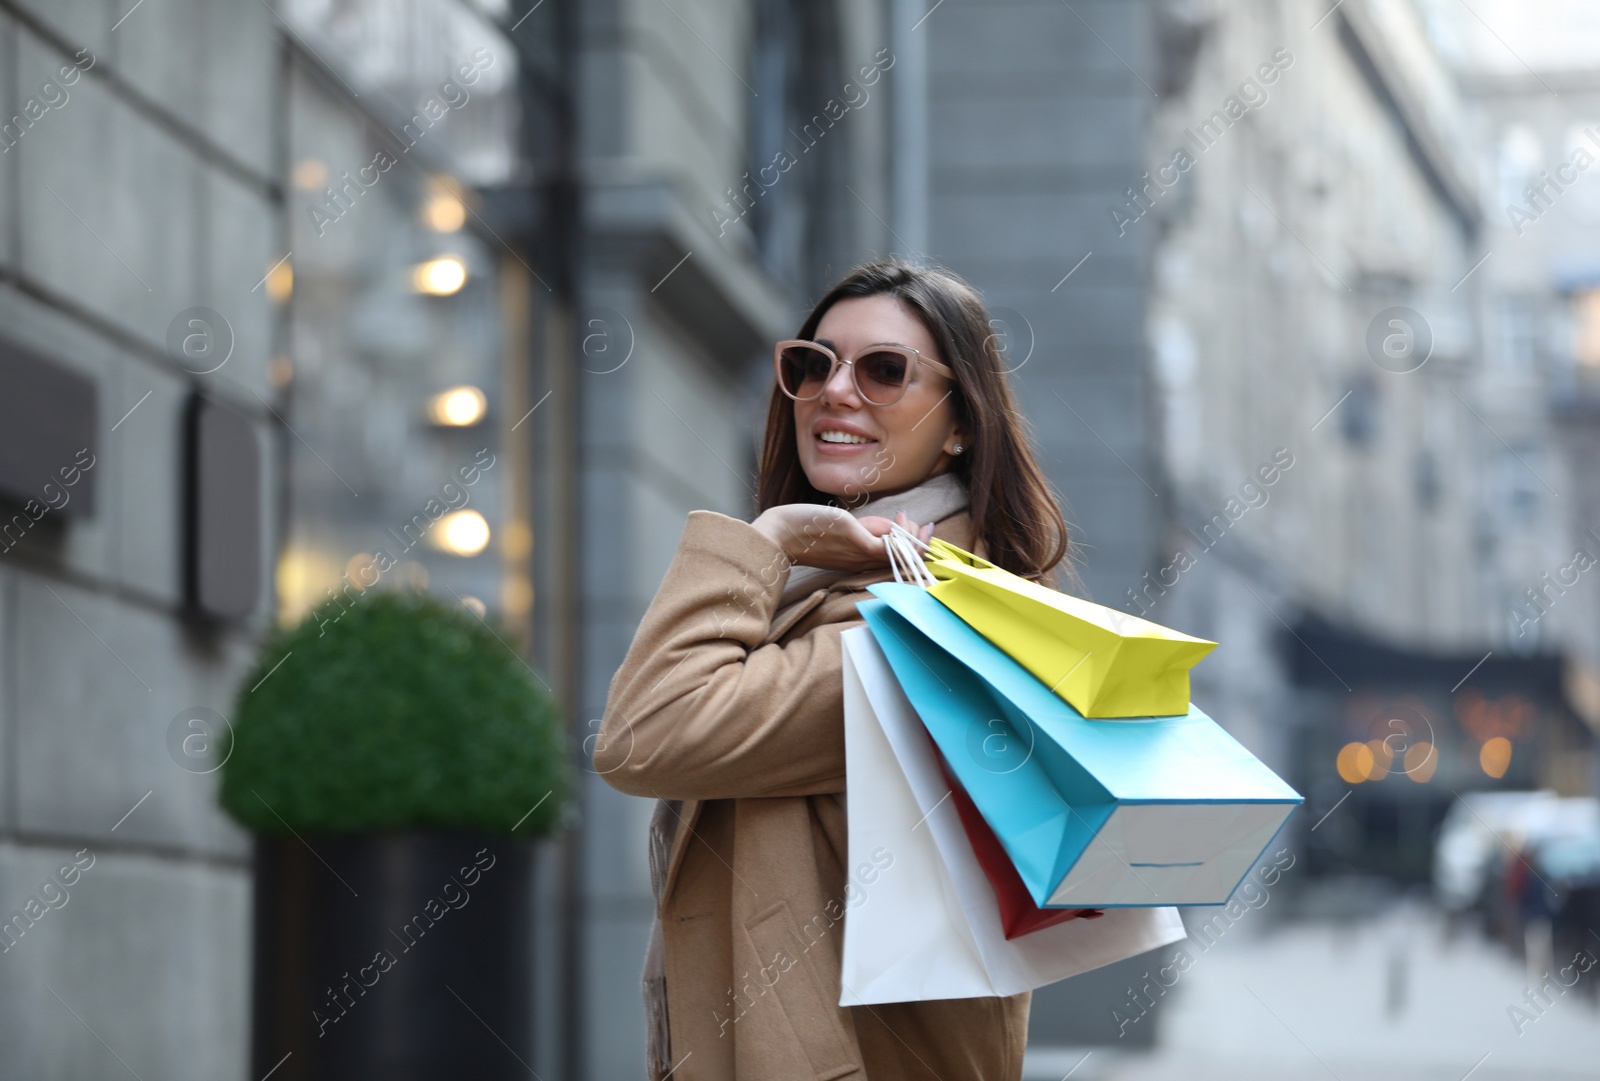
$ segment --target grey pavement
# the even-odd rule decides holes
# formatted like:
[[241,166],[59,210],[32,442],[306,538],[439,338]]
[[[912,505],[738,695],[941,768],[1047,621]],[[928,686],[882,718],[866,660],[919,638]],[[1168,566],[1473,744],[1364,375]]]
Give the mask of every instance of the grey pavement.
[[[1440,914],[1426,905],[1406,902],[1361,922],[1313,920],[1245,927],[1204,951],[1194,948],[1192,964],[1150,1010],[1160,1014],[1156,1048],[1146,1054],[1109,1049],[1030,1047],[1024,1078],[1081,1081],[1280,1081],[1299,1078],[1368,1081],[1552,1081],[1600,1077],[1600,1014],[1586,981],[1600,982],[1600,963],[1586,973],[1570,970],[1577,983],[1545,1005],[1527,1002],[1528,981],[1521,961],[1469,929],[1450,937]],[[1600,938],[1591,952],[1600,959]]]

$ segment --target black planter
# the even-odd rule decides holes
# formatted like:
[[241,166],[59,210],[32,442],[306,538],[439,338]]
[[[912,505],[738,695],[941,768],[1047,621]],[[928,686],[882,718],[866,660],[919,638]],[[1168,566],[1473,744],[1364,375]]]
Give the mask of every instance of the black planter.
[[257,838],[254,929],[253,1077],[307,1081],[433,1081],[447,1077],[470,1077],[478,1081],[527,1077],[532,1059],[532,844],[504,837],[450,832],[419,832],[367,837]]

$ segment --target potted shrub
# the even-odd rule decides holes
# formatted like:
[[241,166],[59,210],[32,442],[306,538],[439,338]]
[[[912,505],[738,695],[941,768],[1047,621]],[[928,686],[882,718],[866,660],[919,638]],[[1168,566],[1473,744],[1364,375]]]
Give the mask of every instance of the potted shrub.
[[266,638],[235,702],[232,743],[222,767],[220,802],[256,839],[253,1074],[257,1078],[351,1078],[526,1077],[532,1015],[533,840],[563,825],[572,788],[564,733],[550,692],[496,631],[463,608],[419,592],[371,589],[344,605],[333,599]]

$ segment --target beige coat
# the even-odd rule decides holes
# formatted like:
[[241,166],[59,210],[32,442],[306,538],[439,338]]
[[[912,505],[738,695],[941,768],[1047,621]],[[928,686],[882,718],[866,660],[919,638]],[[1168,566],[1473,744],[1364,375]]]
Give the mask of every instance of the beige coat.
[[[691,512],[676,555],[611,685],[593,765],[614,787],[630,794],[683,801],[668,861],[661,920],[673,1081],[924,1081],[1015,1081],[1020,1078],[1031,994],[840,1008],[840,959],[848,868],[840,632],[863,622],[855,608],[867,584],[893,578],[888,569],[847,576],[779,609],[790,558],[748,523],[714,512]],[[965,548],[970,542],[966,511],[936,522],[935,534]],[[852,890],[876,876],[856,869]]]

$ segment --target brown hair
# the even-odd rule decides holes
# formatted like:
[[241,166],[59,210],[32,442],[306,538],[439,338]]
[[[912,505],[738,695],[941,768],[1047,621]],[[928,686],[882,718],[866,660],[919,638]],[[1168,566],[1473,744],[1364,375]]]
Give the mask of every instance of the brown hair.
[[[901,301],[920,319],[938,346],[939,358],[955,370],[957,386],[953,401],[967,450],[949,467],[966,486],[974,537],[981,541],[984,558],[1009,571],[1056,586],[1055,571],[1069,553],[1068,530],[1057,499],[1035,460],[983,302],[972,286],[945,268],[920,266],[894,257],[858,265],[817,302],[796,337],[811,340],[827,310],[841,299],[889,295]],[[838,499],[812,487],[799,461],[792,401],[773,384],[759,466],[758,512],[790,503],[837,504]],[[1076,576],[1068,564],[1066,574],[1075,585]]]

